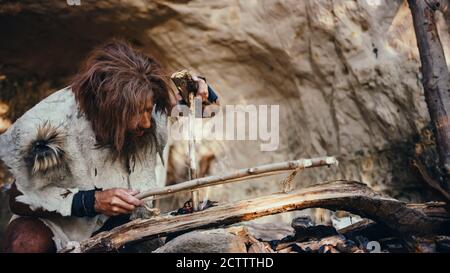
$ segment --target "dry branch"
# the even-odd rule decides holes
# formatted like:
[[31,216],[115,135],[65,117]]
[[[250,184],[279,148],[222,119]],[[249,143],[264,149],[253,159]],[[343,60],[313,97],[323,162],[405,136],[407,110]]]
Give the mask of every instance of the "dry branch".
[[415,32],[421,60],[421,70],[423,77],[422,82],[424,89],[424,93],[436,139],[436,143],[440,161],[440,166],[444,175],[443,187],[446,192],[450,193],[450,114],[450,78],[442,46],[437,29],[435,15],[436,10],[441,9],[441,1],[433,0],[408,0],[409,6],[412,14]]
[[427,169],[422,162],[417,158],[412,161],[413,166],[415,166],[422,176],[427,185],[434,189],[438,192],[444,197],[448,200],[450,200],[450,192],[449,192],[443,188],[439,181],[435,179],[427,172]]
[[245,179],[250,179],[265,176],[272,175],[291,170],[324,166],[338,165],[337,160],[333,157],[320,157],[322,158],[302,159],[277,163],[269,164],[251,168],[242,169],[226,174],[211,176],[195,179],[177,184],[158,189],[147,191],[136,196],[137,198],[142,199],[151,197],[154,198],[158,196],[162,196],[184,191],[190,191],[201,188],[216,185],[229,183],[239,181]]
[[409,205],[394,199],[380,195],[362,183],[345,181],[338,181],[319,185],[289,193],[281,193],[223,205],[190,214],[175,216],[166,215],[148,219],[138,219],[116,228],[108,232],[103,232],[81,243],[82,252],[113,251],[128,243],[145,239],[165,236],[172,233],[187,232],[195,229],[216,227],[254,219],[264,216],[296,210],[319,207],[334,210],[344,210],[368,218],[385,225],[394,231],[404,234],[444,234],[450,230],[450,219],[444,203],[433,203]]

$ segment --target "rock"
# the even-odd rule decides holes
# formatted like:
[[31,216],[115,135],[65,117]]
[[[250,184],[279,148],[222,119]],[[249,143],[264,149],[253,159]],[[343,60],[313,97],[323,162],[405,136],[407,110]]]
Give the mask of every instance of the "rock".
[[309,216],[300,216],[302,217],[297,217],[293,219],[291,225],[293,229],[294,227],[295,232],[303,232],[308,228],[314,226],[315,224]]
[[247,253],[246,244],[245,246],[246,240],[239,236],[230,233],[223,229],[216,229],[212,230],[200,230],[186,233],[175,238],[163,246],[154,251],[156,253]]
[[247,228],[249,233],[254,237],[260,240],[267,241],[276,240],[280,240],[288,236],[293,234],[292,228],[287,224],[282,222],[266,223],[258,223],[250,221],[242,224]]
[[334,227],[332,226],[321,225],[317,225],[313,222],[309,216],[302,216],[293,219],[291,225],[295,231],[295,240],[300,241],[312,239],[318,239],[329,236],[338,235],[338,233]]
[[119,252],[124,253],[150,253],[156,250],[164,245],[164,241],[160,238],[155,238],[148,240],[144,241],[126,245],[119,250]]
[[438,236],[440,237],[436,238],[436,245],[437,251],[444,253],[450,253],[450,237],[448,236]]

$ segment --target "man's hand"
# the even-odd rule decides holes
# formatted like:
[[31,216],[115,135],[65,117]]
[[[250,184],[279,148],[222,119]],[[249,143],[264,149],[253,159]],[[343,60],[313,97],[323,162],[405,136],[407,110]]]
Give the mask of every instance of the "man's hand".
[[198,88],[196,98],[198,98],[202,100],[202,102],[204,102],[208,100],[208,94],[209,96],[208,90],[208,86],[204,80],[203,79],[196,76],[193,76],[192,79],[198,83]]
[[109,190],[97,191],[95,194],[95,207],[96,212],[109,216],[114,216],[122,214],[129,214],[138,206],[144,205],[142,201],[133,196],[139,193],[139,191],[119,188],[107,189]]

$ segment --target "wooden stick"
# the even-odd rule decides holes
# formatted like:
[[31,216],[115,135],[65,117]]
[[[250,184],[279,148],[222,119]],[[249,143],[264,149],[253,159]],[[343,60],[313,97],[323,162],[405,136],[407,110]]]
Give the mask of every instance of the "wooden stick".
[[[197,165],[195,145],[195,131],[196,107],[196,103],[194,93],[190,92],[189,95],[189,105],[190,109],[189,118],[189,146],[188,150],[189,158],[189,179],[192,180],[197,178]],[[194,211],[199,211],[199,195],[197,189],[191,192],[192,205]]]
[[385,225],[394,231],[403,234],[444,234],[449,232],[450,218],[444,203],[429,203],[411,206],[392,198],[383,196],[375,192],[364,184],[350,181],[335,181],[288,193],[280,193],[248,200],[244,200],[207,209],[189,214],[174,216],[168,215],[158,216],[148,219],[138,219],[107,232],[100,233],[89,239],[80,243],[81,252],[96,252],[113,251],[128,243],[140,240],[166,236],[173,233],[188,232],[196,229],[217,227],[250,220],[269,215],[291,211],[317,207],[335,210],[344,210],[373,220]]
[[[197,178],[197,165],[195,145],[195,122],[197,114],[196,111],[197,99],[195,99],[195,95],[198,90],[198,83],[194,81],[192,76],[188,70],[183,70],[172,74],[171,78],[174,83],[179,91],[182,97],[187,103],[189,107],[189,133],[188,150],[189,164],[188,175],[190,180]],[[194,212],[199,210],[199,195],[197,190],[192,190],[191,195],[192,203]],[[200,112],[200,116],[202,115]]]
[[299,169],[326,166],[338,165],[338,162],[335,157],[319,157],[321,158],[302,159],[269,164],[256,167],[237,170],[237,171],[225,174],[199,178],[173,185],[158,189],[148,191],[141,193],[136,196],[138,199],[142,199],[150,197],[154,197],[163,196],[185,191],[190,191],[195,189],[234,182],[246,179],[251,179],[259,177],[273,175],[292,170]]
[[422,82],[424,89],[424,94],[436,139],[436,144],[439,155],[440,165],[444,178],[443,185],[446,191],[450,194],[450,91],[450,77],[442,45],[439,36],[436,24],[435,14],[436,10],[440,9],[442,1],[434,0],[408,0],[409,5],[412,15],[421,62],[421,70],[423,77]]

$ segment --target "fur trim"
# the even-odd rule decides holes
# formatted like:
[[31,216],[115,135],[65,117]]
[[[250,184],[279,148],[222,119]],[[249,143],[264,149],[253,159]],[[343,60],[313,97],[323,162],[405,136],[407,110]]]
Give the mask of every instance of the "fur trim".
[[68,158],[64,148],[66,136],[60,127],[53,126],[48,122],[46,122],[38,127],[36,136],[32,142],[24,149],[24,159],[27,165],[30,175],[34,176],[38,174],[45,175],[54,172],[61,174],[61,172],[66,173],[68,169]]

